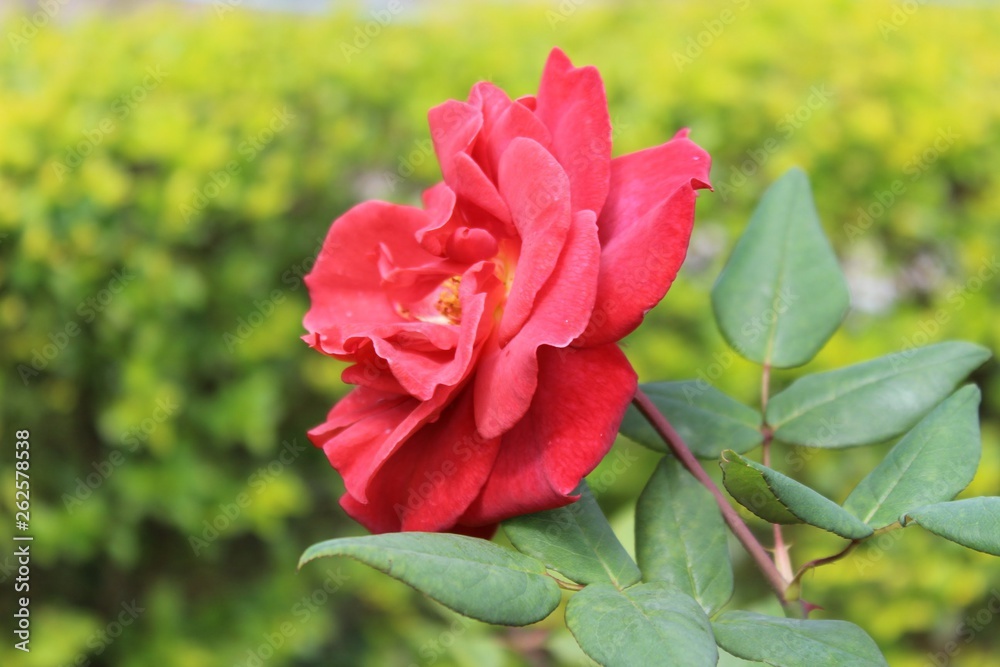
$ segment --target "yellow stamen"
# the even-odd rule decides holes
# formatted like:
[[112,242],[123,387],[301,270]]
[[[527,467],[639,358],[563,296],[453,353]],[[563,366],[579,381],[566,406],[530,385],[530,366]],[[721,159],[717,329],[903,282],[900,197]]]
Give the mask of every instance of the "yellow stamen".
[[459,324],[461,320],[461,306],[459,296],[459,287],[461,283],[461,276],[453,276],[442,283],[443,290],[439,293],[436,305],[437,311],[447,319],[450,324]]

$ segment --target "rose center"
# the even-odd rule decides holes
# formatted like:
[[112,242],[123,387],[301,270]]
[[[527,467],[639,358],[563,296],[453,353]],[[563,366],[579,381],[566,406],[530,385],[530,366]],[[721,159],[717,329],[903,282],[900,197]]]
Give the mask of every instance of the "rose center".
[[459,288],[462,280],[461,276],[456,275],[444,281],[441,286],[442,288],[438,295],[435,307],[437,311],[451,324],[459,324],[461,320],[461,306],[459,296]]
[[442,281],[437,288],[419,300],[408,302],[396,302],[395,307],[400,316],[406,319],[435,324],[454,325],[460,324],[462,312],[460,298],[460,285],[463,278],[459,275],[455,275]]

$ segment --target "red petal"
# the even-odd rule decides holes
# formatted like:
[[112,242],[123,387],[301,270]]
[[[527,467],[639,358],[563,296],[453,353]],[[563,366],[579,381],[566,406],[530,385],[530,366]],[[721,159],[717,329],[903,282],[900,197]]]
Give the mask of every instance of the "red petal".
[[539,372],[536,354],[540,346],[564,347],[574,340],[587,326],[594,303],[600,258],[600,249],[593,211],[584,210],[575,215],[564,249],[553,274],[539,293],[528,321],[507,345],[501,349],[494,343],[481,356],[476,375],[476,417],[480,432],[487,437],[494,437],[508,431],[528,410],[537,385]]
[[[346,372],[343,379],[386,391],[402,390],[422,400],[430,400],[439,385],[455,385],[465,378],[473,364],[476,345],[482,343],[488,333],[481,329],[485,312],[492,327],[493,311],[502,290],[491,263],[477,263],[462,273],[463,282],[460,292],[462,315],[459,325],[402,318],[399,307],[412,307],[413,300],[427,296],[433,300],[442,280],[462,270],[460,265],[429,253],[415,241],[416,230],[426,228],[428,217],[417,209],[378,202],[370,202],[355,207],[334,223],[313,271],[305,278],[313,305],[303,321],[312,334],[305,339],[320,351],[361,365]],[[380,376],[387,369],[396,382]]]
[[584,476],[593,470],[610,449],[625,411],[636,390],[636,376],[625,356],[615,344],[586,349],[555,349],[546,347],[539,350],[539,384],[529,411],[521,421],[503,437],[495,465],[481,495],[459,521],[467,525],[491,524],[514,516],[560,507],[575,499],[570,494]]
[[[372,201],[356,205],[333,223],[313,269],[305,278],[312,306],[303,320],[306,330],[326,336],[328,331],[349,327],[363,330],[374,325],[401,321],[400,317],[382,286],[382,279],[378,264],[383,245],[399,256],[422,255],[425,262],[439,259],[425,251],[415,242],[414,234],[428,223],[427,214],[416,208]],[[336,346],[340,341],[331,341]]]
[[493,182],[492,183],[472,157],[464,153],[459,153],[454,158],[455,175],[453,181],[448,181],[458,196],[480,208],[500,221],[509,225],[511,218],[511,214]]
[[497,239],[487,230],[479,228],[459,227],[449,237],[446,246],[447,256],[455,261],[472,263],[484,260],[491,259],[496,256],[498,249]]
[[341,378],[345,384],[360,385],[388,393],[405,394],[405,390],[391,373],[387,362],[375,353],[374,347],[370,341],[365,341],[354,353],[351,358],[355,363],[343,371]]
[[454,221],[453,215],[456,203],[456,195],[446,183],[441,182],[425,190],[422,194],[423,205],[430,221],[428,225],[418,231],[416,235],[417,240],[426,250],[441,257],[445,254],[445,244],[452,231],[459,223]]
[[485,440],[476,432],[472,408],[472,391],[466,390],[442,413],[439,419],[415,432],[380,469],[369,487],[367,503],[362,503],[348,493],[340,503],[354,517],[375,533],[402,530],[444,531],[453,529],[458,519],[478,496],[493,466],[500,443],[499,439]]
[[402,442],[421,426],[437,417],[455,391],[455,387],[440,387],[431,400],[422,402],[410,397],[359,387],[333,407],[325,423],[309,431],[308,435],[313,444],[323,449],[331,464],[343,476],[347,492],[364,503],[367,499],[367,489],[371,479]]
[[513,140],[519,137],[536,140],[541,146],[547,148],[551,141],[550,133],[535,114],[525,106],[516,102],[511,102],[504,111],[491,126],[486,141],[486,152],[490,167],[494,173],[499,173],[499,164],[502,156]]
[[572,219],[570,210],[569,183],[565,173],[550,153],[534,140],[518,138],[512,141],[501,159],[499,171],[500,188],[511,212],[514,224],[521,239],[521,248],[512,284],[499,329],[499,345],[504,346],[527,321],[537,295],[553,271],[566,240]]
[[455,178],[454,159],[456,155],[470,150],[482,126],[483,121],[482,112],[473,105],[453,100],[449,100],[431,109],[428,115],[431,136],[442,172],[446,181],[450,182]]
[[536,114],[549,129],[552,135],[551,151],[563,167],[570,178],[573,212],[587,208],[597,213],[601,211],[608,193],[612,142],[610,121],[604,86],[597,69],[591,66],[574,68],[568,57],[557,48],[551,52],[544,70],[538,93]]
[[483,126],[483,111],[471,104],[451,100],[433,108],[429,113],[429,121],[432,139],[445,181],[460,198],[466,199],[503,222],[509,222],[510,214],[492,182],[470,155],[477,138]]
[[598,220],[602,249],[600,278],[597,299],[590,326],[576,344],[590,346],[619,340],[637,327],[645,314],[659,302],[670,287],[685,257],[693,221],[696,189],[708,187],[709,155],[681,132],[672,140],[660,146],[619,157],[612,161],[611,187],[607,202]]

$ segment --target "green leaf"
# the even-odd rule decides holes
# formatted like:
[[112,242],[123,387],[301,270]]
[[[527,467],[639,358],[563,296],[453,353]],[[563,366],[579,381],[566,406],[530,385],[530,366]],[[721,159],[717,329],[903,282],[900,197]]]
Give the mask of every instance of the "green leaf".
[[978,466],[981,448],[978,417],[979,389],[969,384],[941,403],[897,443],[882,462],[852,490],[843,507],[876,529],[895,523],[902,514],[928,504],[951,500],[971,482]]
[[639,569],[615,535],[588,487],[584,482],[577,491],[581,496],[579,501],[564,507],[515,518],[503,523],[504,530],[513,545],[520,551],[543,562],[550,569],[561,573],[572,581],[584,584],[608,582],[622,588],[640,581]]
[[664,581],[697,600],[707,614],[712,614],[728,601],[733,591],[733,575],[727,543],[727,532],[720,512],[711,493],[698,482],[672,457],[665,457],[660,462],[638,500],[636,511],[636,553],[644,581]]
[[[762,420],[759,412],[737,401],[701,380],[650,383],[642,385],[642,389],[671,424],[697,457],[716,460],[723,449],[730,449],[742,453],[751,450],[762,442],[760,428]],[[668,452],[661,438],[634,406],[630,406],[620,428],[621,433],[636,442],[656,451]]]
[[766,418],[777,438],[788,443],[807,446],[834,448],[876,443],[904,433],[931,409],[951,393],[962,380],[991,356],[989,349],[966,342],[946,342],[926,347],[904,351],[834,371],[812,375],[799,379],[768,402]]
[[774,470],[732,452],[724,452],[720,463],[724,474],[724,485],[738,502],[758,516],[773,523],[806,523],[823,529],[848,539],[860,539],[871,535],[873,530],[834,502],[808,487]]
[[712,624],[716,639],[720,647],[738,657],[762,662],[777,667],[859,667],[883,666],[887,664],[876,644],[861,628],[848,622],[836,620],[805,620],[774,617],[746,611],[730,611],[720,615]]
[[728,342],[739,354],[752,361],[781,368],[799,366],[811,360],[838,327],[849,306],[849,293],[841,269],[821,227],[806,174],[801,169],[793,168],[772,185],[763,196],[712,291],[713,309],[721,331]]
[[561,594],[555,580],[548,576],[542,563],[534,559],[485,540],[451,534],[407,532],[335,539],[315,544],[307,549],[300,560],[299,566],[319,557],[347,556],[381,571],[409,585],[459,613],[489,623],[508,625],[524,625],[536,622],[548,616],[559,605]]
[[753,667],[765,665],[765,663],[754,661],[749,661],[732,655],[724,650],[720,649],[718,667],[744,667],[753,666]]
[[593,659],[606,667],[634,667],[642,665],[717,665],[718,653],[708,618],[695,600],[664,582],[641,583],[622,591],[609,584],[592,584],[572,596],[566,608],[566,623],[583,650]]
[[902,516],[899,522],[904,526],[916,524],[939,536],[969,548],[995,556],[1000,556],[1000,497],[976,497],[956,501],[933,504],[910,511]]

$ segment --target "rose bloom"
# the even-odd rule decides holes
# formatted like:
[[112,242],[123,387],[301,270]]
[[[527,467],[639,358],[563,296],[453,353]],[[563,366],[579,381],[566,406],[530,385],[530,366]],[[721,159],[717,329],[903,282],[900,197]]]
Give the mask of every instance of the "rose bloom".
[[537,95],[511,100],[504,91],[486,81],[474,85],[467,102],[448,101],[429,112],[431,134],[444,179],[424,192],[422,209],[372,200],[355,206],[334,222],[307,282],[312,306],[304,318],[305,340],[320,352],[351,363],[342,379],[357,386],[308,435],[345,479],[344,510],[372,531],[448,531],[488,537],[503,519],[567,505],[577,499],[571,492],[608,452],[636,386],[636,374],[617,344],[666,293],[684,259],[692,225],[697,189],[708,187],[710,157],[682,131],[662,145],[611,159],[611,123],[602,81],[595,67],[577,68],[556,48],[548,57]]

